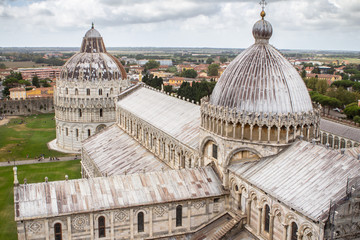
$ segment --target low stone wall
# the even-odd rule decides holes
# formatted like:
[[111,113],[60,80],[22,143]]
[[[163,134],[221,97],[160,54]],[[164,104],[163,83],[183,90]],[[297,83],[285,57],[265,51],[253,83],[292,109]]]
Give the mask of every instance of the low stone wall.
[[5,115],[9,116],[14,115],[29,115],[43,113],[53,113],[54,111],[53,99],[52,97],[49,97],[45,98],[37,98],[21,100],[0,100],[0,115]]

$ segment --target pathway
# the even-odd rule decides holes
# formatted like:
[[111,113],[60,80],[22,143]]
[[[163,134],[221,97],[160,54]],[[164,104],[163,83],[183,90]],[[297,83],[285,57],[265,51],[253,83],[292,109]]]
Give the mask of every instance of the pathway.
[[[66,161],[79,160],[79,158],[75,158],[75,156],[69,156],[67,157],[58,157],[59,160],[51,160],[50,162],[49,158],[46,158],[40,161],[37,159],[21,160],[15,161],[15,165],[22,165],[33,164],[44,163],[55,162]],[[11,163],[5,162],[0,162],[0,167],[13,166],[14,166],[14,161],[9,162]],[[81,155],[77,156],[80,157],[80,156]]]

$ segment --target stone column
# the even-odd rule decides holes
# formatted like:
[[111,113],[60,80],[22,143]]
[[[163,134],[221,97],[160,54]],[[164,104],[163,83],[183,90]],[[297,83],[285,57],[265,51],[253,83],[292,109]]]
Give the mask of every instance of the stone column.
[[94,240],[94,222],[93,213],[90,213],[90,235],[91,233],[90,239],[93,240]]
[[169,234],[173,233],[172,232],[172,216],[171,211],[172,205],[170,202],[169,206],[168,217],[168,224]]
[[[44,226],[45,230],[46,240],[49,240],[50,238],[50,232],[49,230],[50,228],[48,219],[45,219],[44,222]],[[24,222],[24,226],[25,228],[25,224]],[[25,229],[26,231],[26,228]]]
[[115,238],[114,233],[114,214],[113,210],[110,214],[110,229],[111,227],[110,232],[110,236],[111,240],[114,240],[114,236]]
[[253,127],[255,126],[251,125],[250,126],[250,141],[254,140],[253,139]]
[[270,216],[269,231],[269,240],[273,240],[273,236],[274,224],[274,217],[276,216],[270,213],[269,216]]
[[283,240],[287,240],[287,236],[288,226],[289,225],[283,224],[284,229],[283,232]]
[[259,136],[258,140],[260,143],[262,136],[262,126],[259,126]]
[[191,201],[188,201],[188,206],[187,210],[189,211],[187,211],[188,223],[187,230],[190,231],[191,229]]
[[153,235],[153,207],[150,207],[149,210],[149,234],[151,238]]
[[258,207],[258,224],[257,233],[259,236],[261,232],[262,220],[262,207]]
[[228,137],[228,122],[226,122],[225,127],[226,128],[225,131],[225,137]]
[[268,126],[268,144],[270,142],[271,138],[271,126]]
[[72,232],[71,229],[72,231],[71,226],[71,218],[69,215],[67,218],[67,226],[68,240],[71,240],[72,239],[72,235],[71,232]]
[[134,214],[133,209],[130,209],[130,239],[134,239]]
[[277,144],[278,143],[280,142],[280,136],[281,128],[282,127],[278,126],[277,140]]
[[251,204],[252,200],[251,199],[247,199],[247,205],[245,211],[247,215],[247,224],[249,224],[250,226],[251,222],[250,224],[251,214]]
[[241,138],[243,141],[244,135],[244,124],[242,124],[241,127]]
[[236,136],[236,123],[233,123],[233,137],[235,140]]
[[286,129],[286,143],[290,142],[289,141],[289,126],[287,126]]

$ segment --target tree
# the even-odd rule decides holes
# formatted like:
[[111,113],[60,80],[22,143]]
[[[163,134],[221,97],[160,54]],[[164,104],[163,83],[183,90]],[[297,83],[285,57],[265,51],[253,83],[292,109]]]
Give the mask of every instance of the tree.
[[183,71],[180,75],[181,77],[190,78],[196,78],[198,74],[197,73],[194,69],[190,69]]
[[176,73],[177,72],[177,68],[174,66],[170,66],[172,67],[168,67],[166,71],[167,72],[172,73]]
[[163,79],[160,77],[159,79],[157,76],[155,77],[152,75],[149,76],[148,74],[146,75],[142,78],[142,82],[143,82],[148,85],[155,88],[160,89],[163,84]]
[[301,77],[304,78],[306,77],[306,71],[304,69],[301,73]]
[[220,57],[220,62],[223,63],[227,62],[227,57],[223,56]]
[[305,83],[307,87],[308,88],[315,91],[316,89],[316,85],[318,81],[318,79],[316,78],[312,78],[304,80]]
[[316,74],[320,74],[320,71],[318,67],[315,67],[312,71],[312,73]]
[[329,86],[328,85],[326,80],[318,80],[315,86],[316,90],[317,91],[322,94],[325,94]]
[[46,83],[43,83],[43,87],[51,87],[51,86],[48,82],[44,82]]
[[213,58],[210,57],[206,60],[206,64],[212,64],[214,62]]
[[36,87],[40,87],[39,77],[38,79],[37,75],[35,75],[32,79],[32,85]]
[[158,68],[160,65],[160,63],[159,62],[152,59],[150,60],[145,64],[145,68],[146,70]]
[[344,112],[348,118],[352,119],[353,118],[360,115],[360,108],[356,102],[350,104],[345,107]]
[[164,90],[165,92],[169,92],[169,93],[173,92],[172,87],[171,85],[166,85],[165,87],[164,85]]
[[0,63],[0,69],[6,69],[6,65],[4,63]]
[[210,66],[209,64],[208,71],[208,75],[211,76],[218,76],[219,65],[217,64],[211,64]]

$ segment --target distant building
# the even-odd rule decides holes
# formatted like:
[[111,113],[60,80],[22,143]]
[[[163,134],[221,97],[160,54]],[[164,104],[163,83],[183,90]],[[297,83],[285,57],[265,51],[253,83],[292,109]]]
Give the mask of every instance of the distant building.
[[327,83],[331,83],[330,84],[335,81],[339,81],[342,80],[342,76],[340,75],[324,74],[315,74],[311,73],[313,74],[307,74],[306,77],[307,79],[314,78],[318,78],[320,80],[325,80],[329,82]]
[[[172,60],[170,59],[158,59],[154,61],[160,62],[158,63],[161,65],[172,66],[173,64]],[[138,60],[137,63],[138,65],[143,66],[150,60],[144,59],[142,60]]]
[[40,79],[45,79],[47,78],[52,79],[57,78],[60,76],[61,70],[60,68],[32,68],[30,69],[19,69],[19,71],[22,75],[23,79],[29,80],[36,76]]
[[33,89],[26,92],[26,98],[31,98],[48,97],[53,97],[54,92],[54,88],[52,87],[48,87],[46,88],[33,88]]
[[13,88],[9,89],[10,93],[10,99],[14,100],[25,99],[26,99],[26,89],[23,87],[16,87],[18,88]]

